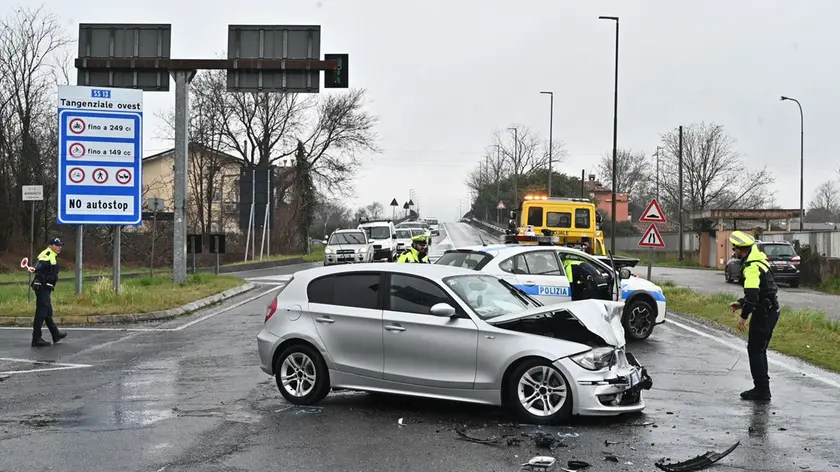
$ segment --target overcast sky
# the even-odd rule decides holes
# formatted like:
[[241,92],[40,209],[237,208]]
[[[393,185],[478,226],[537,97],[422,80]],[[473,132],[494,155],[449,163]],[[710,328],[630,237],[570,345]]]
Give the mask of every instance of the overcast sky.
[[[612,147],[614,23],[596,19],[601,15],[621,16],[618,146],[653,153],[661,134],[679,126],[706,120],[723,124],[748,166],[768,166],[777,179],[778,203],[786,208],[799,208],[799,114],[795,103],[778,101],[781,94],[799,98],[805,111],[806,206],[813,188],[830,177],[840,164],[832,149],[832,131],[839,127],[837,75],[840,69],[835,24],[840,8],[839,1],[722,0],[686,1],[661,0],[585,1],[543,0],[539,1],[461,0],[410,2],[379,0],[302,0],[296,1],[146,0],[121,3],[101,0],[46,0],[46,8],[60,16],[75,40],[79,22],[172,23],[172,57],[177,58],[214,57],[226,48],[227,24],[316,24],[322,26],[321,51],[350,53],[351,86],[369,90],[372,111],[380,116],[379,135],[383,154],[367,157],[356,183],[357,195],[348,205],[364,205],[377,200],[387,206],[394,196],[402,204],[414,188],[423,214],[451,221],[457,215],[459,199],[466,194],[465,177],[482,156],[494,130],[518,123],[548,134],[549,102],[540,90],[555,91],[554,141],[562,140],[569,155],[559,170],[575,175],[594,169],[600,156]],[[169,143],[154,139],[159,125],[153,117],[155,111],[173,106],[175,93],[146,93],[145,154],[169,148]],[[39,6],[39,0],[17,0],[17,4]]]

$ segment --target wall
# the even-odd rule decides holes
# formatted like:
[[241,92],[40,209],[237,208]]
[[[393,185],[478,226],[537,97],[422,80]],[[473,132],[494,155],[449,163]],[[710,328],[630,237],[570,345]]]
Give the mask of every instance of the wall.
[[792,232],[764,233],[760,239],[767,241],[785,241],[792,242],[799,239],[801,245],[809,244],[812,251],[825,257],[840,258],[840,231],[832,231],[828,232]]

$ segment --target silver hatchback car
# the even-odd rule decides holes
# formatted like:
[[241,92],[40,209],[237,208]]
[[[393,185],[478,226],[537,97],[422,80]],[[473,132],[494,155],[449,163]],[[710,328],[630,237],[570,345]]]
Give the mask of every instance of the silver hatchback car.
[[283,397],[292,404],[307,405],[321,401],[333,388],[381,392],[506,406],[528,423],[544,424],[567,421],[571,415],[614,415],[644,410],[642,391],[652,386],[651,379],[631,354],[625,352],[621,302],[587,300],[544,306],[509,284],[493,276],[461,268],[437,265],[388,263],[371,266],[329,266],[297,272],[270,303],[257,341],[262,370],[273,376]]

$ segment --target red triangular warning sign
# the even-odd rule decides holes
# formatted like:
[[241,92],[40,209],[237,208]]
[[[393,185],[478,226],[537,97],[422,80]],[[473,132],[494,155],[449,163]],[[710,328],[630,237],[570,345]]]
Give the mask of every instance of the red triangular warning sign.
[[639,220],[640,222],[655,223],[665,223],[666,219],[660,205],[656,199],[653,199],[642,214]]
[[654,224],[651,224],[640,240],[637,246],[646,247],[665,247],[662,237],[657,228]]

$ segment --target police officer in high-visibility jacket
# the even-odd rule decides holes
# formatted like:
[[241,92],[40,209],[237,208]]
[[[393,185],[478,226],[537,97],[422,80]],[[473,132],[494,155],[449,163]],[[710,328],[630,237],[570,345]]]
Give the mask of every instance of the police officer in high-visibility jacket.
[[758,249],[752,236],[740,231],[734,231],[729,238],[734,251],[741,259],[741,279],[744,290],[744,297],[730,304],[731,311],[741,310],[738,328],[741,332],[746,330],[746,324],[750,316],[748,336],[748,350],[751,374],[753,378],[754,388],[741,393],[741,398],[748,400],[769,401],[771,397],[768,372],[767,349],[780,314],[780,308],[777,296],[778,289],[766,255]]
[[429,263],[427,255],[428,245],[425,235],[419,235],[412,238],[412,246],[398,258],[398,263]]
[[42,325],[46,322],[54,343],[66,337],[66,333],[59,330],[53,319],[53,310],[51,302],[51,294],[58,280],[58,272],[57,257],[60,253],[64,244],[59,238],[53,238],[48,243],[48,247],[39,254],[35,267],[30,267],[29,271],[34,273],[32,288],[36,295],[36,308],[33,326],[32,340],[31,347],[43,347],[52,345],[42,338]]

